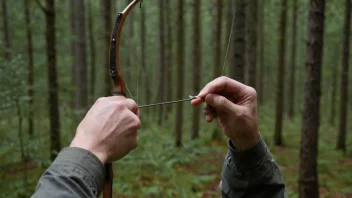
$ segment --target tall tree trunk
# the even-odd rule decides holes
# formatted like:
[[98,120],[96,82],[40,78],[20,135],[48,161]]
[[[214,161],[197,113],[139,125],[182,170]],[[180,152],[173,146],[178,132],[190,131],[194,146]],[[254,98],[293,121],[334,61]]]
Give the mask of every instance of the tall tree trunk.
[[222,0],[214,0],[213,17],[214,15],[215,21],[215,25],[213,25],[213,49],[214,54],[213,71],[214,78],[216,78],[222,75],[221,54],[221,34],[222,14]]
[[[214,54],[213,59],[213,72],[214,78],[216,78],[222,75],[221,53],[221,34],[222,14],[222,0],[213,0],[214,4],[213,9],[213,16],[215,19],[215,25],[213,25],[213,50]],[[213,130],[212,135],[212,140],[222,139],[221,138],[221,132],[217,127]]]
[[[172,11],[170,4],[171,4],[170,1],[165,1],[165,8],[166,12],[165,17],[166,15],[166,32],[167,30],[166,37],[166,45],[165,43],[166,58],[166,101],[171,101],[172,99],[172,88],[173,84],[172,77],[173,66],[172,55],[172,29],[170,16]],[[173,105],[167,105],[166,108],[166,114],[171,112],[172,108]]]
[[245,63],[244,65],[245,59],[245,17],[246,19],[245,10],[245,0],[234,0],[232,3],[233,11],[235,14],[234,28],[233,29],[234,33],[232,41],[233,43],[233,52],[232,50],[233,55],[234,63],[232,71],[230,75],[231,77],[232,78],[240,82],[244,83],[244,73],[245,75],[244,69]]
[[247,43],[246,51],[247,49],[246,56],[246,61],[248,69],[248,85],[256,89],[256,66],[257,60],[256,62],[257,56],[257,0],[247,0],[246,13],[247,27],[246,25],[247,39],[246,45]]
[[103,34],[104,50],[105,60],[105,64],[106,72],[104,72],[105,85],[104,86],[104,92],[105,96],[110,96],[112,93],[112,82],[107,69],[109,65],[109,58],[108,60],[109,48],[110,38],[112,22],[111,19],[111,0],[101,0],[101,10],[102,18],[104,26]]
[[71,39],[70,40],[71,46],[70,44],[71,56],[71,65],[72,63],[71,70],[71,85],[72,83],[71,90],[71,98],[70,105],[73,110],[75,107],[75,95],[77,87],[75,72],[75,67],[76,47],[77,42],[75,40],[77,39],[76,30],[75,32],[76,27],[75,18],[75,11],[76,13],[75,6],[75,1],[70,1],[68,4],[69,7],[68,8],[70,12],[69,14],[70,22]]
[[31,137],[32,136],[34,132],[34,119],[33,121],[34,115],[33,107],[34,89],[34,81],[33,60],[33,51],[31,26],[30,7],[29,0],[24,0],[25,15],[26,27],[27,46],[28,64],[28,87],[29,85],[28,94],[29,98],[28,123],[28,133]]
[[276,104],[276,111],[275,130],[274,141],[275,145],[282,145],[282,125],[284,101],[284,84],[286,83],[283,83],[285,79],[284,74],[285,76],[285,51],[286,29],[286,20],[287,4],[287,0],[281,0],[281,14],[279,26],[280,28],[279,44],[278,59],[278,64],[277,83]]
[[296,53],[296,37],[297,29],[296,25],[297,19],[297,0],[294,0],[293,3],[293,12],[292,35],[291,57],[290,66],[290,78],[289,83],[288,102],[288,115],[291,119],[294,117],[295,99],[295,85],[296,87],[295,81]]
[[319,198],[318,187],[317,162],[318,146],[319,115],[320,112],[321,72],[323,52],[324,14],[325,0],[310,0],[310,6],[308,20],[308,35],[307,50],[306,73],[304,96],[304,105],[303,112],[300,157],[299,191],[299,198]]
[[75,105],[75,109],[80,111],[80,115],[79,118],[83,116],[88,106],[88,90],[87,75],[87,71],[86,40],[85,16],[85,8],[83,0],[75,0],[75,8],[76,12],[75,17],[75,29],[77,37],[75,40],[76,44],[75,47],[76,47],[75,70],[75,77],[77,85],[76,90]]
[[[137,78],[140,76],[133,76],[134,72],[133,71],[133,67],[132,56],[127,56],[126,59],[126,68],[131,68],[127,71],[126,72],[126,82],[129,82],[130,87],[134,87],[135,86],[131,83],[135,82],[135,80],[131,80],[135,77]],[[128,42],[133,40],[133,26],[134,16],[134,12],[130,12],[128,16],[130,22],[126,24],[127,26],[127,30],[126,34],[128,35],[128,41],[126,38],[127,44],[128,45],[132,44],[130,42]],[[133,46],[127,46],[126,50],[125,48],[127,54],[131,54],[132,52],[131,47]],[[126,0],[126,4],[128,5],[133,0]]]
[[[23,186],[26,187],[27,183],[27,160],[25,154],[24,148],[24,144],[22,128],[22,120],[21,111],[18,99],[16,99],[16,105],[18,120],[18,138],[20,142],[20,145],[21,159],[23,163],[24,168],[23,179]],[[28,5],[27,3],[26,5]]]
[[50,130],[50,144],[51,144],[50,148],[51,160],[54,160],[61,149],[60,127],[59,104],[58,98],[59,88],[57,76],[56,57],[56,45],[55,22],[55,5],[54,0],[46,0],[46,12],[45,10],[46,18],[46,43],[47,47],[48,79],[49,95],[48,102],[49,108]]
[[233,71],[234,59],[232,55],[233,53],[233,44],[232,40],[234,33],[233,34],[234,15],[232,3],[233,5],[234,1],[233,0],[229,0],[223,5],[226,9],[227,7],[226,16],[226,30],[227,34],[226,37],[228,40],[228,50],[227,54],[229,54],[228,58],[227,56],[228,71],[230,75]]
[[7,61],[10,61],[12,57],[11,56],[11,43],[8,23],[8,19],[9,19],[7,15],[7,0],[2,0],[2,13],[3,23],[4,39],[5,47],[4,52],[4,56]]
[[[329,121],[332,126],[336,125],[335,124],[336,110],[336,104],[337,86],[337,77],[338,73],[337,68],[339,64],[336,64],[336,65],[332,67],[332,76],[331,93],[331,105]],[[333,57],[337,57],[337,60],[340,60],[338,59],[339,55],[337,52],[337,55]],[[338,50],[335,51],[338,52],[340,51]]]
[[[145,7],[142,7],[141,10],[141,36],[140,34],[141,40],[141,63],[143,67],[144,73],[143,78],[144,76],[144,84],[147,85],[150,83],[150,79],[148,77],[148,71],[146,63],[146,36],[147,32],[145,20]],[[150,87],[152,86],[145,86],[145,102],[146,104],[150,104],[151,100],[150,101],[151,96],[151,92]],[[146,108],[147,114],[150,115],[150,111],[149,108]]]
[[[200,23],[200,0],[195,0],[193,3],[193,56],[193,92],[197,94],[200,90],[200,85],[201,65],[201,55],[200,51],[201,47],[201,33],[200,28],[201,30]],[[199,129],[200,113],[200,109],[201,108],[197,107],[193,109],[192,135],[192,139],[195,139],[199,137]]]
[[343,37],[344,37],[343,54],[342,69],[341,74],[341,87],[340,118],[339,131],[337,145],[337,149],[342,149],[340,150],[346,151],[346,125],[347,117],[348,86],[348,75],[349,65],[350,37],[351,11],[351,1],[349,0],[345,0],[345,9],[346,7],[345,16],[344,32]]
[[260,45],[259,54],[259,74],[257,74],[258,78],[259,78],[259,82],[257,83],[258,91],[259,104],[263,104],[264,100],[264,76],[265,78],[264,69],[264,49],[265,51],[264,44],[264,27],[265,19],[264,21],[265,13],[264,15],[265,7],[265,0],[261,0],[260,9],[260,14],[259,21],[260,19],[259,28],[260,33],[259,36],[259,41]]
[[[164,45],[165,47],[164,19],[164,0],[159,0],[159,47],[160,51],[159,60],[159,84],[158,88],[159,100],[164,101],[165,101],[165,90],[164,92],[165,80],[165,53]],[[164,107],[163,105],[159,107],[158,116],[158,124],[161,125],[164,118],[163,114],[164,112]]]
[[[178,0],[177,11],[177,42],[177,94],[177,98],[183,98],[184,88],[183,84],[184,82],[184,19],[183,4],[183,0]],[[182,136],[183,116],[183,112],[182,103],[178,103],[176,107],[176,138],[175,143],[178,148],[182,145]]]
[[90,96],[91,100],[94,100],[95,90],[96,75],[95,77],[96,70],[96,55],[95,42],[93,30],[94,29],[93,25],[93,21],[91,7],[91,2],[88,2],[88,31],[89,37],[90,55],[90,63],[91,67],[90,74]]

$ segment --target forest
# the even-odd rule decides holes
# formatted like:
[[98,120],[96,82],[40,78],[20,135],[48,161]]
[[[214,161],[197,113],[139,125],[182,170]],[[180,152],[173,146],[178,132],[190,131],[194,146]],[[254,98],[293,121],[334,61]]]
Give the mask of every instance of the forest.
[[139,132],[139,146],[127,156],[113,164],[114,175],[113,190],[115,197],[220,197],[219,184],[221,171],[227,148],[227,140],[217,122],[207,123],[202,113],[202,107],[193,108],[186,100],[190,94],[196,96],[206,83],[220,76],[226,76],[255,88],[257,92],[259,117],[259,130],[279,167],[286,185],[287,196],[305,198],[327,197],[336,198],[352,197],[352,123],[347,122],[352,115],[352,88],[349,76],[351,37],[351,0],[161,0],[84,0],[1,0],[0,57],[0,197],[30,197],[34,191],[39,178],[50,165],[62,148],[69,146],[79,123],[96,100],[113,94],[113,82],[109,74],[109,60],[110,40],[116,17],[132,2],[138,2],[128,14],[124,23],[119,44],[120,69],[125,80],[127,97],[132,99],[139,105],[162,104],[140,108],[142,126]]

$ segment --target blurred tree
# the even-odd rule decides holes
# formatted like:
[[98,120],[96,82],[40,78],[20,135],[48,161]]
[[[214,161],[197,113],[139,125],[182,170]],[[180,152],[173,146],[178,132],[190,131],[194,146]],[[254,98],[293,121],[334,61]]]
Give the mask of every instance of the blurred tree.
[[[147,34],[145,19],[145,9],[143,6],[141,9],[141,28],[140,26],[141,32],[141,36],[140,34],[141,40],[141,63],[143,67],[144,73],[143,78],[144,76],[144,84],[147,85],[149,84],[150,80],[148,79],[148,75],[146,61],[146,32]],[[146,104],[150,104],[151,92],[150,87],[152,86],[145,86],[145,100]],[[148,114],[148,116],[150,111],[148,107],[146,110],[146,111]]]
[[[172,92],[173,78],[172,73],[173,69],[173,65],[172,46],[173,48],[172,41],[172,28],[171,24],[172,22],[170,18],[172,11],[171,6],[172,8],[170,1],[165,1],[165,6],[166,26],[166,43],[165,41],[166,61],[165,63],[166,67],[166,83],[165,81],[166,87],[166,101],[171,101],[172,99]],[[166,114],[171,112],[172,108],[173,105],[167,105],[166,108]]]
[[223,8],[227,8],[226,13],[226,38],[228,38],[228,50],[227,54],[230,56],[226,57],[227,58],[228,70],[230,75],[231,75],[233,68],[232,66],[234,65],[234,59],[232,55],[233,54],[232,49],[233,51],[233,42],[231,42],[234,34],[233,32],[234,16],[233,9],[233,5],[231,5],[235,2],[232,0],[228,0],[228,2],[223,4]]
[[[337,69],[339,64],[337,62],[337,64],[332,66],[332,82],[330,88],[331,86],[331,105],[329,121],[332,126],[336,125],[335,124],[336,110],[336,105],[337,87],[338,86],[337,81],[338,69]],[[336,57],[337,60],[339,60],[339,56],[340,50],[336,49],[335,51],[336,55],[333,57]]]
[[2,10],[3,26],[3,30],[4,36],[3,40],[5,44],[4,52],[4,56],[7,61],[10,61],[11,59],[11,43],[9,29],[8,23],[8,19],[9,19],[7,15],[7,0],[2,0]]
[[213,72],[214,78],[216,78],[222,75],[221,66],[221,34],[222,14],[222,0],[212,0],[214,1],[213,12],[214,13],[212,13],[215,19],[215,23],[212,27],[213,35],[213,44],[214,50],[213,48],[214,57],[213,55],[214,60],[213,65]]
[[[177,88],[176,97],[179,98],[183,98],[184,88],[183,83],[184,85],[184,19],[183,4],[183,0],[178,0],[177,11],[177,17],[176,21],[177,25]],[[176,146],[179,147],[182,145],[182,137],[183,115],[183,107],[182,103],[177,103],[176,108],[176,123],[175,121],[176,127]]]
[[[200,90],[201,60],[201,54],[200,49],[202,48],[201,43],[201,39],[202,39],[201,35],[200,18],[200,0],[195,0],[193,3],[193,39],[192,37],[193,43],[193,52],[192,50],[193,58],[193,92],[197,94]],[[192,139],[195,139],[199,137],[199,129],[200,113],[200,109],[199,107],[195,107],[193,111],[192,134]]]
[[[126,82],[129,82],[130,86],[133,87],[135,86],[131,85],[131,83],[135,82],[131,79],[133,78],[132,72],[133,74],[133,64],[132,60],[133,56],[126,56],[126,68],[132,68],[125,73],[126,75]],[[134,12],[130,12],[128,15],[128,19],[130,22],[126,24],[127,28],[127,32],[126,33],[128,36],[128,41],[133,40],[134,29],[133,26],[134,16]],[[131,54],[132,52],[131,47],[133,46],[129,46],[124,50],[126,50],[126,54]],[[126,0],[126,3],[127,5],[131,3],[133,1],[131,0]],[[114,0],[112,1],[116,3]],[[114,12],[113,15],[115,15]],[[129,41],[128,44],[130,44]],[[138,76],[137,77],[138,79]]]
[[94,100],[95,90],[96,75],[95,77],[96,69],[96,51],[95,47],[94,28],[92,14],[91,6],[92,2],[88,2],[88,31],[89,43],[90,51],[89,49],[90,55],[89,53],[90,59],[90,63],[91,67],[90,74],[90,97],[92,101]]
[[[213,0],[213,4],[212,8],[213,10],[212,14],[215,19],[215,24],[211,26],[214,28],[212,29],[213,35],[213,44],[212,42],[213,50],[213,77],[214,79],[222,75],[221,58],[221,43],[222,39],[221,38],[222,12],[222,0]],[[217,128],[219,127],[215,127],[212,133],[212,140],[221,139],[221,131]]]
[[70,39],[71,65],[72,63],[71,70],[71,85],[72,83],[71,90],[71,98],[70,105],[72,109],[75,109],[75,101],[76,85],[75,66],[76,48],[77,42],[75,42],[75,39],[77,39],[76,30],[75,32],[76,27],[75,18],[75,1],[70,1],[68,4],[69,15],[70,21],[70,27],[71,35],[72,35]]
[[[104,56],[105,62],[105,68],[108,68],[109,62],[109,58],[108,60],[107,56],[109,53],[109,47],[112,22],[111,19],[111,0],[101,0],[101,12],[103,23],[103,43],[105,44],[104,47],[104,53],[106,56],[105,58]],[[104,72],[105,85],[104,86],[104,94],[105,96],[109,96],[112,94],[111,87],[111,80],[108,72]]]
[[275,127],[274,142],[276,146],[281,145],[283,144],[282,139],[282,125],[284,102],[284,84],[285,76],[284,78],[285,72],[285,53],[286,31],[286,24],[287,0],[281,0],[281,13],[279,25],[280,28],[278,54],[278,65],[277,80],[276,101],[276,114]]
[[24,0],[25,15],[26,29],[27,45],[28,65],[28,95],[29,99],[28,114],[28,133],[29,135],[33,135],[34,131],[34,120],[33,122],[34,114],[33,108],[34,88],[34,81],[33,60],[33,50],[32,37],[31,24],[30,7],[29,0]]
[[75,65],[75,76],[76,82],[75,109],[79,111],[79,119],[81,119],[85,113],[88,107],[88,94],[87,71],[87,67],[86,44],[86,38],[85,15],[85,8],[83,0],[74,0],[75,12],[74,18],[75,22],[75,30],[76,34],[75,43],[76,50]]
[[299,187],[299,198],[319,198],[318,185],[317,164],[318,142],[319,119],[320,111],[321,76],[322,58],[323,58],[324,22],[325,0],[310,0],[310,4],[308,20],[308,35],[307,48],[306,71],[306,75],[304,93],[304,102],[301,137],[300,162]]
[[246,48],[246,65],[248,69],[248,85],[256,89],[256,82],[257,74],[256,76],[257,56],[257,28],[258,30],[257,21],[257,4],[258,4],[257,0],[247,0],[246,4],[246,31],[247,35]]
[[288,114],[291,119],[294,117],[295,97],[295,85],[296,87],[295,81],[296,53],[296,39],[297,29],[296,25],[297,21],[297,0],[293,0],[293,7],[292,14],[293,18],[292,27],[292,38],[291,53],[290,70],[289,75],[290,73],[288,96]]
[[[164,0],[159,0],[159,48],[160,52],[159,57],[159,77],[158,94],[159,96],[157,97],[159,101],[165,101],[165,95],[166,95],[164,90],[165,84],[165,40],[164,21]],[[158,118],[158,124],[161,125],[163,120],[164,120],[164,114],[163,116],[164,111],[164,107],[162,104],[160,107],[159,105]]]
[[49,94],[48,101],[49,109],[50,131],[50,154],[51,160],[54,160],[61,149],[60,125],[59,100],[58,102],[59,94],[59,88],[57,75],[56,56],[56,35],[55,30],[56,32],[55,25],[55,5],[54,0],[45,0],[46,4],[45,8],[39,1],[36,1],[39,7],[41,8],[45,15],[46,23],[46,44],[47,58],[48,70],[47,68],[48,76],[48,86]]
[[258,94],[259,104],[263,104],[264,98],[264,83],[265,81],[264,76],[265,78],[264,69],[264,62],[265,64],[264,55],[264,31],[264,27],[265,19],[264,21],[265,13],[264,15],[265,7],[265,0],[260,0],[259,9],[258,16],[259,14],[259,21],[258,25],[259,33],[258,35],[259,39],[259,73],[256,75],[258,76],[257,89]]
[[345,0],[345,20],[343,36],[344,40],[343,49],[343,58],[342,62],[341,81],[341,87],[340,118],[339,131],[337,145],[337,149],[342,149],[345,153],[346,149],[346,125],[347,117],[348,86],[348,78],[349,62],[350,40],[351,18],[351,0]]
[[245,11],[245,0],[234,0],[232,3],[233,12],[235,15],[233,31],[232,46],[233,50],[232,51],[232,56],[234,60],[234,64],[231,71],[230,76],[234,79],[240,82],[244,83],[244,69],[245,63],[244,65],[245,59],[244,55],[245,45],[245,20],[246,16]]

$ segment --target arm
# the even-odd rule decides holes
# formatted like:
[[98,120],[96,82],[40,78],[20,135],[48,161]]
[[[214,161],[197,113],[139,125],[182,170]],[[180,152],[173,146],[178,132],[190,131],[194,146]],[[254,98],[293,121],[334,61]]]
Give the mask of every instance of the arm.
[[205,118],[207,122],[211,122],[216,119],[218,120],[223,132],[229,139],[228,143],[229,151],[226,157],[222,173],[222,196],[234,198],[241,197],[255,197],[264,198],[269,197],[278,198],[285,197],[285,186],[278,167],[272,158],[266,144],[261,137],[258,131],[257,98],[256,91],[252,88],[232,79],[225,77],[219,77],[206,85],[199,94],[197,99],[192,100],[192,105],[197,106],[205,101],[204,110]]
[[134,101],[120,96],[113,96],[115,97],[100,98],[92,107],[79,125],[75,136],[71,143],[70,147],[63,149],[53,163],[44,173],[37,184],[36,191],[32,197],[36,198],[43,197],[98,197],[102,191],[105,177],[105,171],[104,164],[113,162],[120,159],[126,155],[137,146],[138,140],[137,132],[140,127],[139,112],[138,108]]
[[221,176],[222,182],[221,186],[222,196],[226,198],[229,197],[260,197],[281,198],[285,197],[285,186],[279,169],[272,157],[264,140],[260,136],[258,143],[251,149],[242,152],[236,151],[230,140],[228,144],[229,151],[225,159]]
[[102,191],[105,174],[104,165],[95,155],[86,150],[78,148],[69,147],[62,150],[52,164],[44,173],[37,184],[36,191],[32,197],[34,198],[45,197],[66,197],[70,198],[81,197],[98,197]]

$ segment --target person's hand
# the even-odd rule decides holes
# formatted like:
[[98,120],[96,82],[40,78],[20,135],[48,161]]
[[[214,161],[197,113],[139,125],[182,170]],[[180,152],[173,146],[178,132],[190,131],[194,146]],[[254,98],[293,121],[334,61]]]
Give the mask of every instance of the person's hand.
[[200,92],[198,96],[199,98],[191,101],[192,105],[197,106],[205,101],[204,110],[205,117],[207,122],[212,122],[214,118],[217,118],[221,126],[223,131],[230,139],[237,150],[246,150],[251,148],[257,144],[259,135],[258,130],[257,105],[256,91],[251,87],[245,85],[239,82],[226,77],[220,77],[208,83]]
[[121,96],[115,96],[111,97],[99,98],[89,111],[78,127],[76,133],[75,137],[69,147],[75,147],[82,148],[91,152],[99,158],[104,164],[112,162],[120,159],[126,155],[132,150],[135,149],[138,143],[138,138],[137,131],[140,127],[139,112],[137,105],[133,100],[125,98]]

